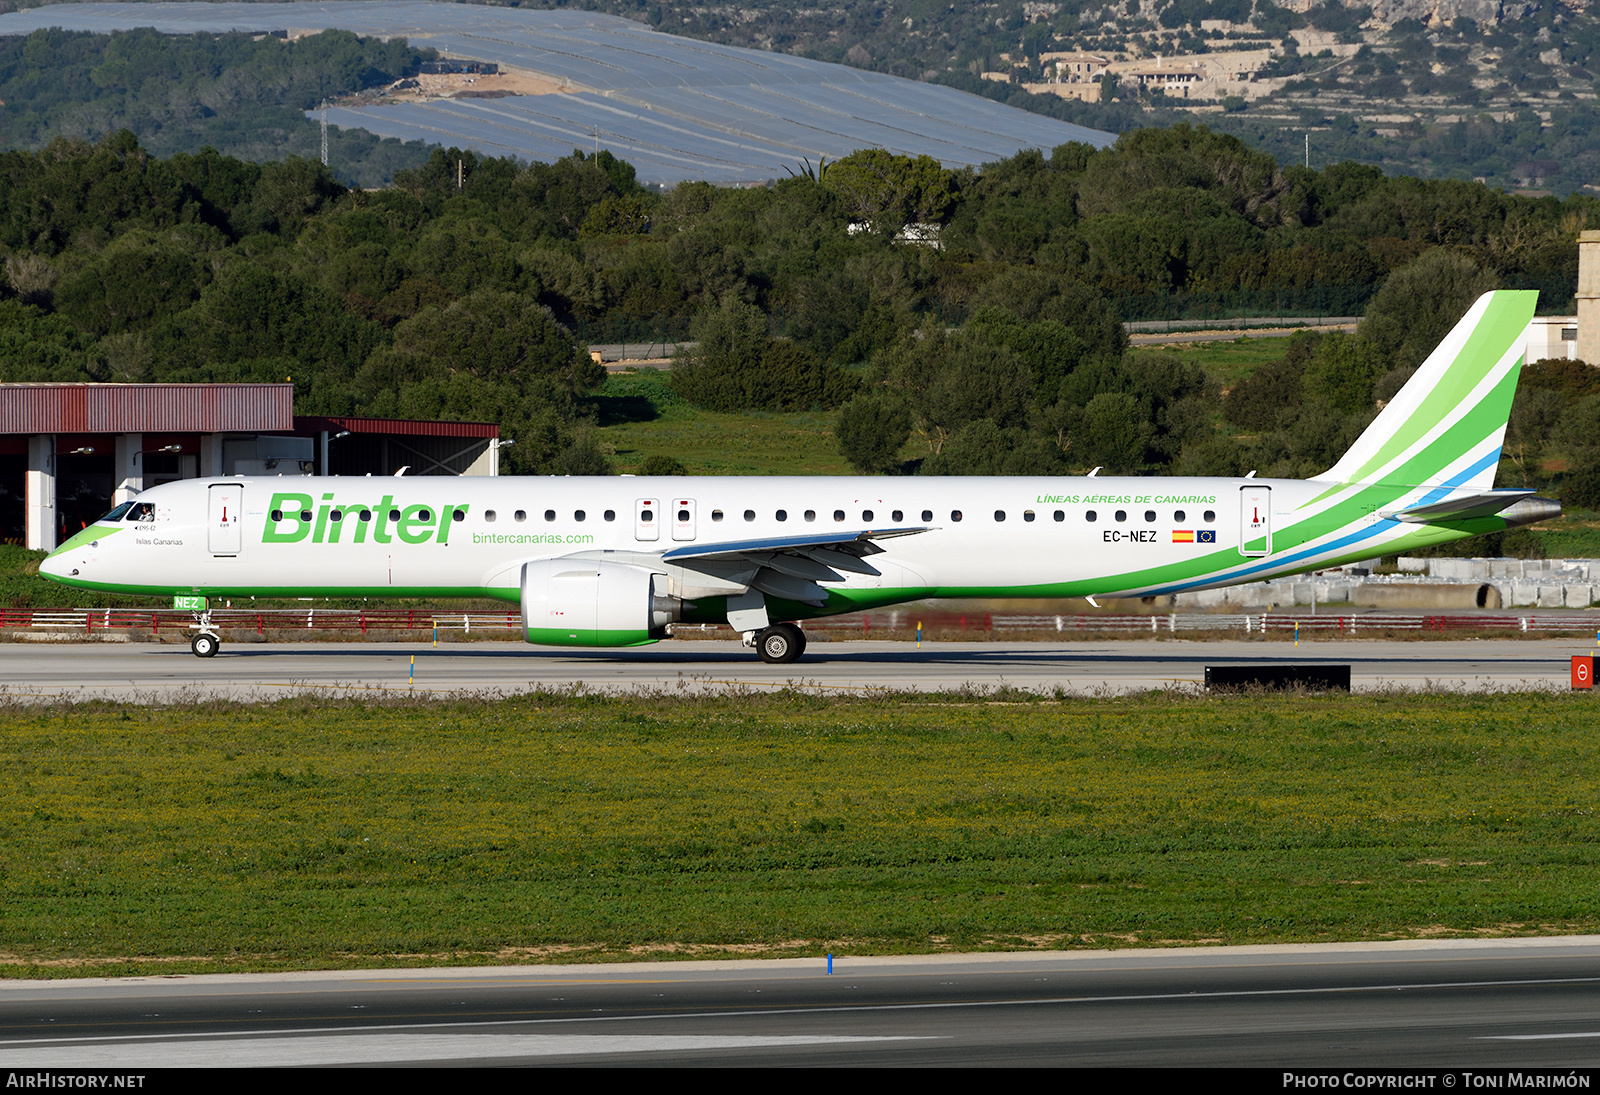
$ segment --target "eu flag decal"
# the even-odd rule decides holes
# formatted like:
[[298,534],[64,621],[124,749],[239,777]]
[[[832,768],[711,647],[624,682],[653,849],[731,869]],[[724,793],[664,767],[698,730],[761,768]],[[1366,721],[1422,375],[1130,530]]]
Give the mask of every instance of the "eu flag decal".
[[1200,530],[1197,535],[1197,542],[1204,544],[1214,544],[1216,541],[1216,530]]

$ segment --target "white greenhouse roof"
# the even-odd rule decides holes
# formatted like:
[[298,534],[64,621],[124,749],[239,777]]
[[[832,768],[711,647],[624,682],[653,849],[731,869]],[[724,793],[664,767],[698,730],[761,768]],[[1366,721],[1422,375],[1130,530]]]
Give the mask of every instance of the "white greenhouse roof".
[[292,3],[65,3],[0,15],[0,35],[22,35],[46,27],[102,33],[148,26],[170,34],[342,30],[383,38],[400,37],[453,58],[484,61],[567,85],[571,91],[503,98],[464,98],[329,109],[329,122],[388,136],[473,149],[484,154],[548,161],[598,144],[635,166],[641,181],[668,184],[690,179],[732,184],[759,182],[799,171],[802,160],[835,159],[866,146],[934,157],[950,167],[994,162],[1027,148],[1049,149],[1072,140],[1105,147],[1115,136],[1030,113],[949,88],[787,55],[714,44],[658,32],[621,18],[586,12],[497,8],[421,0],[336,0]]

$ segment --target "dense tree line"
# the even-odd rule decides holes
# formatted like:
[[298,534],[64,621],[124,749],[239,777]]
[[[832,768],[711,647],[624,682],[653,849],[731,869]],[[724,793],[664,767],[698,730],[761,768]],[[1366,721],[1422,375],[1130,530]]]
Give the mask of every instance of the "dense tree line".
[[[56,138],[98,140],[120,130],[132,131],[151,155],[168,156],[211,148],[235,157],[262,162],[319,155],[319,128],[303,114],[324,100],[386,84],[416,73],[421,61],[437,57],[436,51],[411,49],[403,39],[383,41],[334,30],[295,39],[239,33],[171,36],[146,28],[103,35],[50,29],[0,40],[0,148],[38,148]],[[330,129],[330,159],[345,182],[366,187],[385,184],[396,170],[418,164],[427,154],[420,141],[407,145],[358,130]]]
[[[0,154],[0,378],[7,380],[293,380],[302,412],[495,420],[519,443],[507,452],[514,471],[603,470],[590,429],[601,374],[579,344],[581,333],[611,316],[670,321],[697,336],[673,372],[680,395],[708,408],[785,410],[841,407],[839,439],[857,467],[900,471],[910,437],[923,473],[1056,470],[1312,473],[1370,416],[1479,289],[1531,276],[1574,279],[1577,231],[1600,220],[1594,199],[1517,198],[1479,185],[1392,177],[1358,165],[1280,169],[1270,157],[1201,127],[1130,132],[1107,151],[1072,144],[968,171],[867,151],[768,187],[726,190],[689,182],[661,195],[637,184],[632,168],[603,151],[531,166],[442,149],[380,191],[349,190],[310,159],[255,164],[212,152],[157,159],[128,134]],[[1291,341],[1286,361],[1226,397],[1202,371],[1166,353],[1128,352],[1120,310],[1128,294],[1319,284],[1357,284],[1378,295],[1360,336]],[[1422,312],[1381,304],[1410,284]],[[906,243],[906,226],[931,226],[939,238]]]

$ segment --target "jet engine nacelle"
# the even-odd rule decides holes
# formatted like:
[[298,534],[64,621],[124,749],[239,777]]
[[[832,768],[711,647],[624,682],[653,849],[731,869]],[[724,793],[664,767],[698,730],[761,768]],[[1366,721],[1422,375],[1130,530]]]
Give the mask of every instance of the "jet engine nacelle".
[[668,594],[668,575],[637,566],[603,561],[575,559],[555,559],[526,563],[521,570],[521,612],[526,641],[546,645],[597,647],[640,645],[666,637],[666,626],[681,616],[682,601]]

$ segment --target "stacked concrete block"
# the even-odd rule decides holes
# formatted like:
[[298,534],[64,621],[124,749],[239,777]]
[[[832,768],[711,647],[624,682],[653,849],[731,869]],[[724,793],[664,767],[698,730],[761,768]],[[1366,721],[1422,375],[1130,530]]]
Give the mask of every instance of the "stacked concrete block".
[[[1177,595],[1174,608],[1259,610],[1271,607],[1306,608],[1315,605],[1347,603],[1398,610],[1440,610],[1472,607],[1581,609],[1591,607],[1600,597],[1600,560],[1408,559],[1401,562],[1419,564],[1418,569],[1396,575],[1353,576],[1350,566],[1318,574]],[[1479,596],[1482,585],[1491,585],[1498,596]]]
[[1347,603],[1351,601],[1356,583],[1349,581],[1331,581],[1325,580],[1320,583],[1319,596],[1319,602],[1330,603]]

